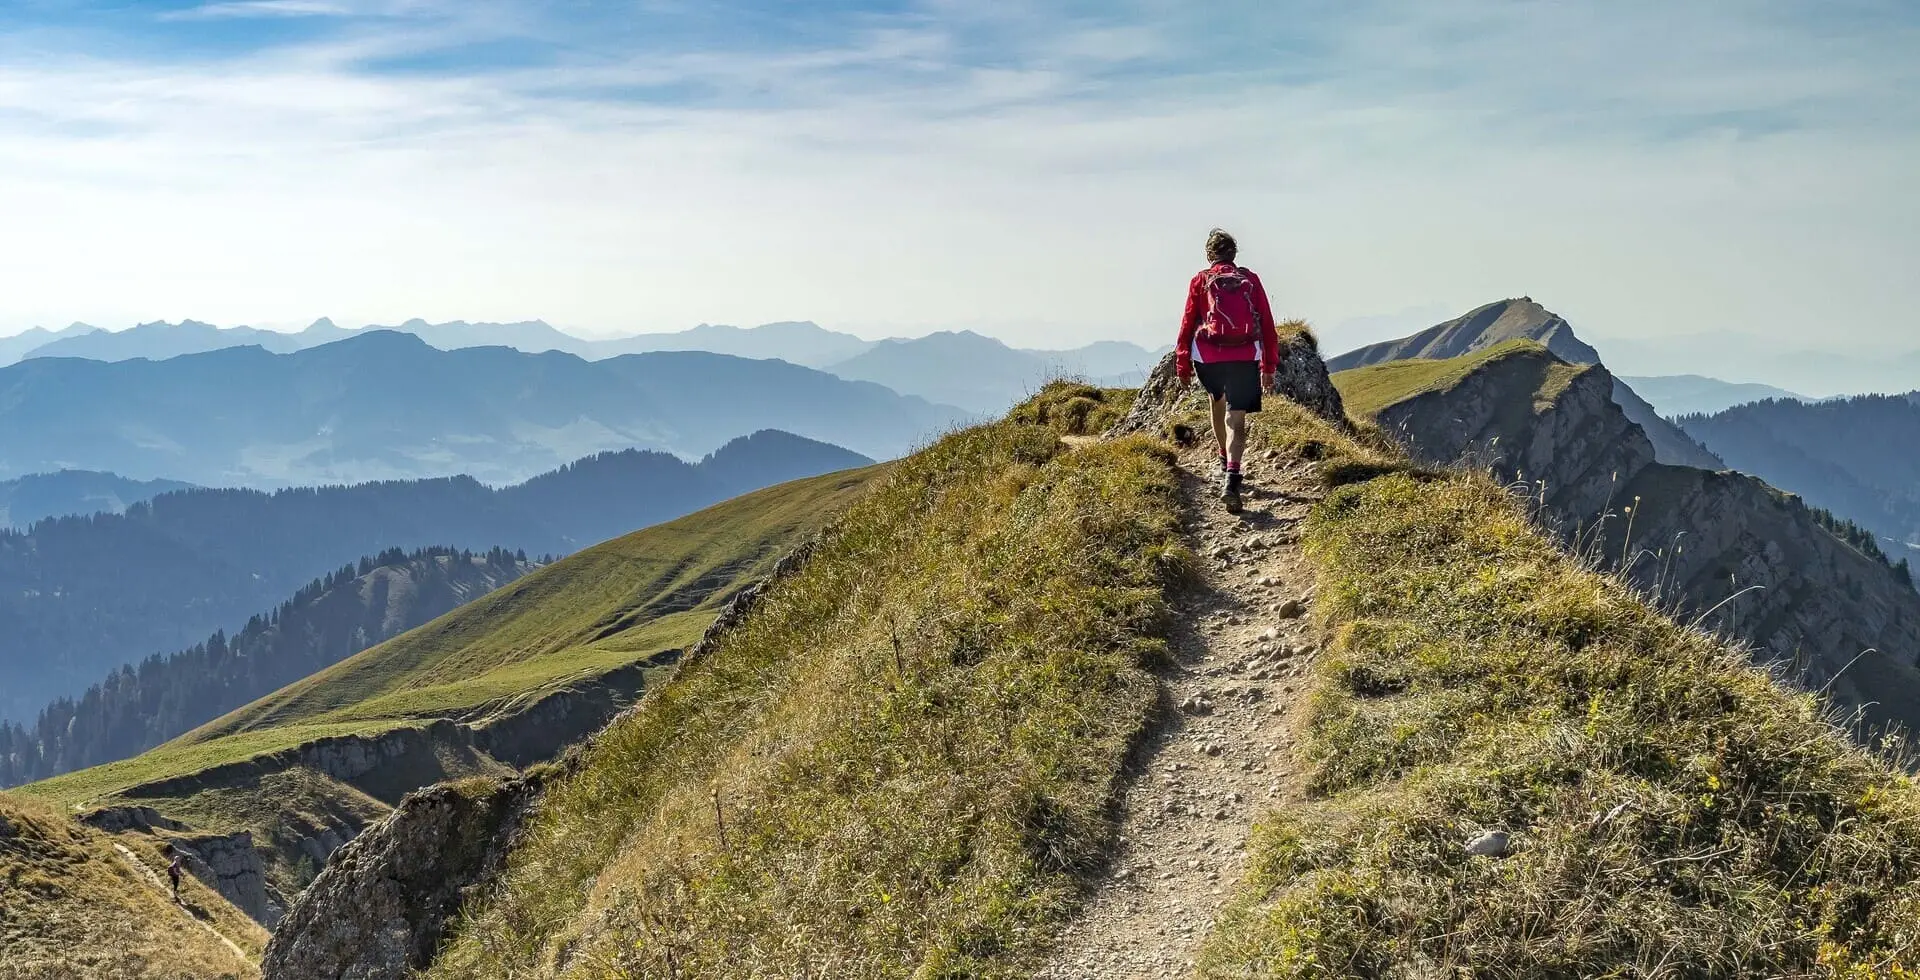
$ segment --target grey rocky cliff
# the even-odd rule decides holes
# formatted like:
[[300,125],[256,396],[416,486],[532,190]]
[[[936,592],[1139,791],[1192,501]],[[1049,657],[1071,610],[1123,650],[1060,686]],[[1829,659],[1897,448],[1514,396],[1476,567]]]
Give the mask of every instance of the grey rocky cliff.
[[410,794],[393,813],[340,849],[287,915],[268,944],[261,964],[262,976],[276,980],[398,980],[430,965],[451,923],[470,893],[496,877],[545,778],[537,774],[496,783],[472,782],[436,786]]
[[123,833],[131,831],[150,832],[157,830],[184,831],[191,829],[185,824],[166,817],[151,807],[132,805],[118,805],[99,808],[83,813],[78,817],[79,821],[109,833]]
[[1486,466],[1542,504],[1542,520],[1580,553],[1625,576],[1674,614],[1747,642],[1756,657],[1807,689],[1825,692],[1844,713],[1858,712],[1867,732],[1895,726],[1920,732],[1920,596],[1882,562],[1861,553],[1819,524],[1801,501],[1745,474],[1657,463],[1653,445],[1613,401],[1613,378],[1599,365],[1584,368],[1551,397],[1540,398],[1541,384],[1556,361],[1543,352],[1494,360],[1449,390],[1424,393],[1381,411],[1376,420],[1425,462],[1444,465],[1463,461]]
[[231,834],[174,837],[169,841],[188,855],[187,868],[252,919],[269,928],[276,926],[283,913],[280,903],[271,897],[267,885],[263,863],[250,831],[242,831]]
[[[1339,391],[1333,384],[1312,335],[1303,331],[1283,344],[1275,377],[1275,386],[1280,395],[1303,406],[1343,430],[1350,426]],[[1108,436],[1162,432],[1176,410],[1181,392],[1175,372],[1176,355],[1169,351],[1151,371],[1128,413],[1108,431]]]

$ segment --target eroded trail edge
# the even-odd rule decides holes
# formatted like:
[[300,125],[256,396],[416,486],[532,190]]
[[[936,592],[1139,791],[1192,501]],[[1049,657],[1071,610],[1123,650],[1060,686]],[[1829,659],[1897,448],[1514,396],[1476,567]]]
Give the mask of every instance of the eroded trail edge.
[[1248,835],[1257,816],[1300,796],[1301,787],[1293,745],[1308,668],[1319,647],[1305,616],[1312,599],[1312,577],[1299,545],[1299,525],[1322,493],[1304,463],[1267,451],[1248,462],[1249,491],[1242,514],[1229,515],[1218,500],[1209,451],[1183,453],[1180,460],[1190,546],[1201,556],[1202,583],[1178,600],[1172,665],[1161,672],[1167,704],[1136,754],[1122,803],[1120,852],[1079,919],[1064,930],[1055,957],[1038,976],[1050,980],[1172,977],[1190,974],[1202,942],[1243,871]]

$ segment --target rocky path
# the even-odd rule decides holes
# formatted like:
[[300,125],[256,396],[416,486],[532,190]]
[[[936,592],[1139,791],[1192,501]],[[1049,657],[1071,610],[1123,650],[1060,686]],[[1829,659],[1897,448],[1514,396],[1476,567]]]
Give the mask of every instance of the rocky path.
[[[172,903],[170,885],[162,879],[161,875],[148,866],[129,848],[117,842],[112,846],[136,873],[146,881],[148,885],[168,898]],[[210,923],[201,918],[190,907],[176,906],[189,919],[211,934],[243,961],[251,965],[252,961],[243,949],[229,939]]]
[[1299,793],[1292,742],[1307,667],[1317,646],[1303,617],[1311,601],[1311,578],[1298,543],[1298,524],[1321,493],[1301,464],[1283,465],[1268,457],[1247,462],[1251,491],[1242,514],[1229,516],[1214,495],[1211,451],[1182,454],[1182,480],[1189,506],[1189,543],[1203,559],[1204,583],[1182,600],[1174,643],[1175,664],[1161,673],[1172,710],[1152,728],[1135,760],[1123,802],[1121,850],[1106,879],[1099,881],[1082,917],[1065,931],[1053,960],[1038,976],[1047,980],[1112,980],[1180,977],[1191,973],[1201,944],[1242,873],[1250,826],[1260,814]]

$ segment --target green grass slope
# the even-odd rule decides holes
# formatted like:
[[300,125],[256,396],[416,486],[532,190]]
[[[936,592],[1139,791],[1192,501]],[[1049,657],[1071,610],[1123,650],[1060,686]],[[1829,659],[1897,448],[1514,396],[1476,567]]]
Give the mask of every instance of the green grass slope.
[[1527,339],[1514,339],[1465,355],[1443,359],[1410,359],[1384,362],[1337,372],[1331,376],[1351,415],[1369,419],[1387,408],[1426,393],[1447,391],[1489,364],[1516,359],[1540,366],[1536,402],[1549,403],[1585,366],[1568,364],[1552,356],[1544,346]]
[[[138,784],[189,774],[339,734],[371,734],[439,719],[481,722],[510,713],[541,695],[692,643],[734,589],[764,574],[778,557],[857,497],[883,467],[870,467],[778,485],[591,548],[541,570],[460,609],[276,692],[135,758],[70,774],[24,787],[25,793],[71,805],[96,804]],[[469,764],[450,759],[449,775],[466,775]]]
[[[133,834],[117,839],[77,823],[39,802],[0,794],[0,980],[64,980],[81,977],[115,980],[237,980],[258,976],[253,963],[265,942],[265,933],[190,875],[182,885],[183,906],[174,904],[162,889],[166,861],[155,838]],[[150,876],[137,870],[135,860],[154,873]]]
[[496,889],[468,915],[432,977],[1027,977],[1051,930],[1072,906],[1079,878],[1113,841],[1108,807],[1125,754],[1156,700],[1156,686],[1142,664],[1164,654],[1165,589],[1192,565],[1178,542],[1177,487],[1167,450],[1139,437],[1070,450],[1059,440],[1116,403],[1100,391],[1056,384],[1013,420],[959,432],[902,461],[831,529],[804,568],[772,589],[750,618],[597,739],[580,768],[551,788]]
[[[1256,829],[1247,879],[1210,939],[1200,971],[1204,977],[1910,977],[1920,965],[1920,792],[1902,772],[1852,745],[1808,696],[1788,691],[1735,652],[1654,612],[1626,588],[1570,559],[1528,521],[1522,505],[1486,477],[1383,469],[1379,446],[1360,446],[1300,412],[1277,412],[1256,422],[1254,445],[1309,446],[1337,488],[1310,516],[1304,545],[1320,580],[1316,613],[1331,642],[1319,661],[1302,748],[1310,765],[1313,801],[1269,815]],[[1509,830],[1513,848],[1505,858],[1469,855],[1463,844],[1488,829]]]

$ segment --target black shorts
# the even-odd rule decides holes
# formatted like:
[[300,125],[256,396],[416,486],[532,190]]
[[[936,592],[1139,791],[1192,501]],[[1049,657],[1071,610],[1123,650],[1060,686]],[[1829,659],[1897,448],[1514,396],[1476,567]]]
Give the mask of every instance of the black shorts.
[[1196,375],[1201,384],[1211,397],[1218,399],[1224,396],[1230,410],[1253,412],[1260,412],[1262,391],[1258,361],[1232,361],[1213,363],[1200,362],[1194,365]]

